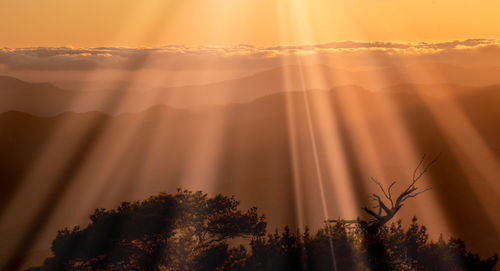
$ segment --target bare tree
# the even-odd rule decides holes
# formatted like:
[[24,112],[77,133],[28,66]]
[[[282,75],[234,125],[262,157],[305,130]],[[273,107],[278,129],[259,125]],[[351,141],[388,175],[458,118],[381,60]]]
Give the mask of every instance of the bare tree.
[[[345,223],[357,223],[370,229],[377,229],[381,227],[391,220],[399,210],[403,207],[406,200],[413,198],[431,189],[430,187],[422,189],[417,187],[417,183],[433,164],[438,160],[439,156],[437,156],[426,165],[424,167],[425,155],[424,155],[413,172],[411,182],[405,190],[396,197],[392,196],[392,189],[397,182],[392,182],[386,190],[383,186],[375,177],[370,179],[379,187],[382,194],[378,194],[374,193],[369,197],[377,203],[371,209],[367,207],[363,207],[362,210],[370,216],[370,219],[366,221],[358,219],[356,220],[342,220]],[[327,221],[336,223],[342,221],[340,220],[329,220]]]

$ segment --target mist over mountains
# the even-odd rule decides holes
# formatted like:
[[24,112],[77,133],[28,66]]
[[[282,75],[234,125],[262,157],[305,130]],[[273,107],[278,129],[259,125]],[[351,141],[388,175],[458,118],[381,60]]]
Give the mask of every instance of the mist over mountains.
[[[85,224],[89,212],[98,207],[112,207],[124,200],[142,199],[161,191],[173,191],[178,187],[215,193],[235,194],[245,206],[256,205],[268,217],[271,227],[306,224],[313,227],[323,220],[319,196],[320,190],[311,144],[310,124],[313,128],[330,214],[333,218],[345,214],[341,202],[346,200],[338,192],[339,172],[331,153],[340,151],[347,166],[344,183],[351,183],[354,210],[368,204],[368,195],[376,189],[368,178],[373,176],[388,182],[396,178],[403,186],[415,164],[402,165],[401,156],[410,150],[401,149],[402,139],[397,126],[406,131],[414,155],[443,153],[439,163],[431,170],[428,181],[434,190],[403,210],[403,219],[416,215],[436,234],[443,231],[441,222],[448,223],[446,230],[464,239],[471,248],[482,253],[499,252],[498,224],[499,188],[497,172],[482,172],[481,164],[487,164],[489,156],[479,151],[464,149],[461,140],[469,137],[454,110],[458,108],[461,116],[468,120],[484,145],[497,160],[500,156],[499,128],[500,110],[500,86],[464,87],[448,84],[398,84],[375,91],[354,85],[329,88],[333,83],[320,84],[306,83],[307,92],[294,91],[302,79],[292,76],[290,88],[279,80],[282,70],[276,69],[249,77],[206,86],[181,88],[174,91],[191,93],[183,98],[200,97],[195,103],[179,98],[174,107],[165,105],[169,100],[148,100],[141,105],[148,109],[132,113],[109,115],[121,100],[121,96],[102,104],[92,102],[101,99],[106,95],[92,93],[86,98],[48,84],[34,84],[7,77],[1,77],[1,111],[11,111],[0,114],[0,171],[2,183],[0,208],[2,244],[1,253],[3,259],[24,233],[32,233],[34,251],[49,247],[57,229],[68,225]],[[78,107],[72,107],[71,101],[87,100]],[[40,211],[46,212],[46,219],[35,220]],[[139,99],[123,96],[131,105]],[[295,74],[297,67],[287,67],[289,74]],[[125,106],[122,110],[141,110],[140,106],[133,108]],[[87,113],[62,112],[100,110]],[[442,212],[434,209],[437,200]],[[378,163],[373,164],[373,153]]]
[[162,104],[174,107],[189,108],[210,105],[221,105],[233,103],[245,103],[264,96],[276,93],[293,91],[314,90],[325,90],[350,85],[356,85],[372,91],[380,91],[390,86],[405,84],[450,84],[455,86],[478,87],[499,84],[500,67],[471,67],[465,68],[444,64],[429,67],[420,65],[404,67],[390,65],[376,70],[358,71],[348,71],[323,65],[299,66],[285,66],[256,73],[249,76],[209,84],[166,88],[160,88],[135,86],[132,79],[117,81],[113,87],[106,83],[106,89],[96,90],[82,90],[80,86],[76,83],[70,91],[47,83],[32,83],[7,76],[0,76],[0,112],[15,110],[41,116],[52,116],[65,112],[78,112],[99,111],[111,114],[142,111],[152,106]]
[[296,270],[485,269],[499,268],[500,238],[500,19],[500,1],[384,1],[274,1],[264,0],[242,1],[82,0],[0,1],[0,270],[152,270]]

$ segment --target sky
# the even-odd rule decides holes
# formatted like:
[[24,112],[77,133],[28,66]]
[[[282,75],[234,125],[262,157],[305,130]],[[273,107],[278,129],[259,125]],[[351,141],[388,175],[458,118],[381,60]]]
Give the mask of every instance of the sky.
[[[157,104],[165,100],[205,101],[199,92],[186,91],[208,83],[214,90],[227,85],[220,96],[229,100],[238,91],[254,82],[280,86],[279,90],[325,90],[333,86],[356,84],[373,93],[404,83],[413,83],[407,91],[416,93],[432,125],[424,134],[440,136],[449,140],[453,168],[464,168],[463,179],[470,183],[471,196],[465,199],[479,208],[484,207],[486,215],[466,230],[480,234],[482,238],[468,238],[476,242],[476,247],[487,247],[500,237],[500,217],[494,216],[500,193],[497,181],[500,177],[499,148],[490,148],[488,144],[498,146],[487,121],[483,132],[455,99],[439,100],[456,89],[499,85],[500,41],[500,0],[42,0],[0,0],[0,78],[8,82],[20,82],[2,76],[7,75],[31,82],[48,82],[65,90],[84,90],[66,101],[68,106],[56,98],[52,101],[73,109],[86,102],[85,95],[106,94],[101,102],[89,101],[115,109],[128,104]],[[183,184],[205,190],[225,186],[216,179],[230,142],[225,135],[233,116],[223,110],[218,111],[186,132],[189,145],[166,140],[171,128],[142,136],[143,125],[137,121],[124,131],[98,122],[83,124],[60,118],[48,135],[20,179],[22,186],[14,195],[7,212],[0,216],[0,236],[9,236],[9,240],[0,244],[0,266],[15,245],[23,252],[28,248],[47,249],[57,229],[87,221],[89,212],[102,204],[110,208],[123,199],[132,186],[122,174],[138,179],[142,190],[137,199],[146,197],[162,188],[163,181],[151,184],[150,180],[158,180],[156,169],[169,170],[160,151],[175,146],[187,146],[186,159],[171,164],[174,178],[179,171]],[[311,99],[312,117],[304,97],[305,113],[294,113],[303,105],[293,103],[286,95],[286,120],[291,129],[286,131],[294,170],[303,162],[313,177],[303,176],[305,186],[317,180],[311,187],[322,186],[322,170],[326,171],[325,182],[331,181],[330,193],[352,196],[349,172],[354,156],[343,149],[347,140],[357,146],[354,151],[369,174],[391,178],[396,163],[404,174],[414,169],[424,151],[434,151],[433,147],[424,147],[401,114],[402,108],[396,101],[382,99],[380,108],[387,118],[383,129],[367,127],[368,118],[375,111],[363,106],[365,99],[354,92],[339,92],[345,103],[335,104],[338,99]],[[451,224],[463,226],[464,214],[448,214],[439,208],[438,194],[427,193],[429,203],[418,209],[425,221],[433,221],[434,233],[453,231],[446,218],[453,215]],[[46,226],[34,230],[41,238],[22,243],[23,234],[31,228],[40,206],[48,206],[58,200],[62,201],[52,213],[57,219],[45,219]],[[48,192],[68,169],[74,172],[67,193],[53,200]],[[338,209],[347,213],[346,218],[354,218],[356,214],[351,200],[340,201]],[[497,111],[486,112],[489,107],[481,105],[477,119],[495,119]],[[345,113],[349,139],[341,132],[338,112]],[[87,135],[96,135],[95,144],[81,152]],[[245,152],[259,149],[241,143],[242,157],[251,157]],[[70,210],[77,195],[82,199],[79,211]],[[320,133],[317,150],[313,124],[317,120]],[[321,169],[318,150],[325,153],[325,168]],[[376,135],[392,145],[390,149],[378,143]],[[480,101],[499,101],[498,92],[491,91],[495,96]],[[150,146],[137,151],[139,144],[151,142]],[[163,91],[168,87],[181,87],[181,91]],[[71,137],[76,143],[65,139],[75,131],[82,133]],[[25,202],[28,197],[33,203],[27,212]],[[300,194],[297,189],[297,209],[301,209]],[[479,227],[492,226],[492,231],[482,231]],[[79,165],[67,167],[76,157]],[[310,197],[316,202],[321,191]],[[295,132],[295,123],[304,122]],[[159,121],[148,115],[143,119],[148,120]],[[468,183],[454,191],[462,192]],[[118,99],[108,93],[124,95]],[[35,100],[34,107],[42,103]]]
[[155,47],[170,44],[179,44],[192,46],[209,45],[227,46],[245,43],[257,46],[268,46],[284,44],[313,44],[345,40],[368,41],[432,42],[478,38],[498,38],[500,34],[500,18],[497,13],[500,8],[500,1],[494,0],[377,0],[236,0],[57,0],[1,0],[0,5],[0,47],[66,46],[83,47],[115,46],[132,47]]

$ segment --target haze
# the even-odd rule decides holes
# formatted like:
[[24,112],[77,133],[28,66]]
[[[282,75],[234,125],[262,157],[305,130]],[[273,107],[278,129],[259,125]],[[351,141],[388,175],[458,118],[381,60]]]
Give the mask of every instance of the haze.
[[432,238],[438,238],[440,233],[462,237],[473,250],[487,254],[500,251],[500,153],[498,121],[500,117],[500,32],[499,1],[436,0],[432,1],[224,0],[71,0],[9,0],[0,2],[0,230],[0,266],[13,259],[23,267],[38,265],[50,254],[50,242],[61,228],[88,224],[88,215],[97,207],[113,208],[123,200],[142,200],[161,191],[172,192],[178,187],[212,193],[235,194],[245,207],[256,205],[267,216],[271,228],[286,226],[319,228],[326,219],[341,217],[351,220],[362,214],[360,207],[369,204],[368,197],[377,188],[369,179],[374,176],[386,185],[398,179],[397,189],[403,187],[422,156],[442,156],[423,181],[433,189],[409,203],[398,217],[408,222],[414,214],[428,227]]

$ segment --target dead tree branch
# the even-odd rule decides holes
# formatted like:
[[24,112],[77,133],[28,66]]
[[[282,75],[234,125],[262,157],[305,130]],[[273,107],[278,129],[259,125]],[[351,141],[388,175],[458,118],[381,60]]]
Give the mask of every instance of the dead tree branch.
[[[422,189],[417,187],[417,183],[429,169],[432,165],[436,163],[440,155],[437,156],[424,166],[426,156],[424,154],[413,172],[411,182],[402,193],[401,193],[394,199],[391,191],[396,183],[395,181],[390,184],[386,190],[383,186],[376,178],[370,178],[379,188],[382,192],[382,194],[373,193],[370,197],[377,203],[373,208],[363,207],[362,210],[371,217],[368,221],[359,220],[348,220],[350,224],[355,222],[369,227],[373,229],[377,229],[381,227],[391,220],[399,210],[403,207],[406,200],[413,198],[431,189],[430,187]],[[330,220],[328,222],[338,223],[342,220]]]

